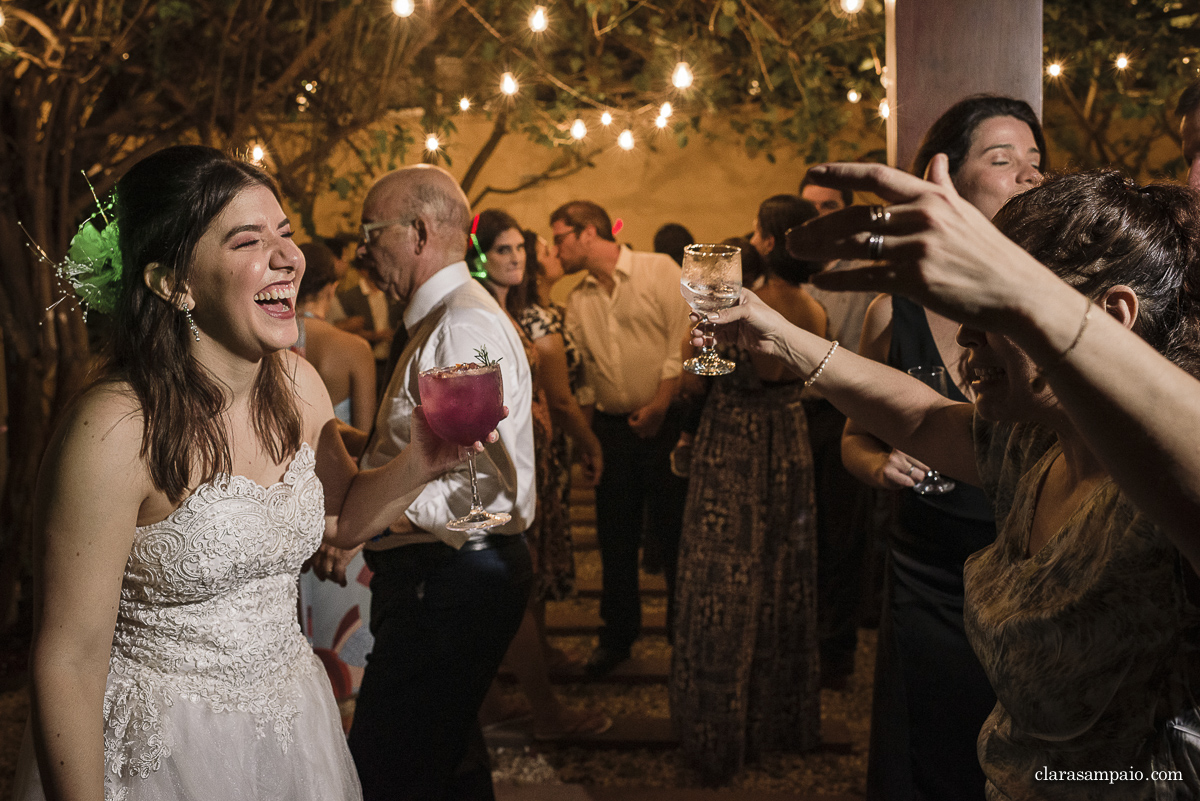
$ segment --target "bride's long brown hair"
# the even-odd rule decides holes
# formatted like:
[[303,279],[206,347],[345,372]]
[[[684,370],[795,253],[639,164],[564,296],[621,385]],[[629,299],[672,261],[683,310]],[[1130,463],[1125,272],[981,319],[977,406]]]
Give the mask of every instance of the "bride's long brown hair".
[[[244,189],[261,184],[281,198],[276,182],[262,170],[207,147],[179,146],[162,150],[138,162],[118,183],[116,208],[123,267],[121,287],[109,349],[108,375],[128,382],[140,403],[144,422],[141,453],[147,461],[153,484],[178,504],[191,486],[195,468],[201,484],[233,469],[229,435],[222,417],[232,399],[223,384],[192,357],[188,343],[192,336],[185,316],[180,310],[197,243],[220,212]],[[263,360],[252,390],[251,411],[255,432],[263,448],[280,464],[299,449],[302,427],[292,376],[288,375],[281,353],[272,353]],[[144,267],[155,261],[173,275],[173,296],[167,301],[150,291],[143,279]]]

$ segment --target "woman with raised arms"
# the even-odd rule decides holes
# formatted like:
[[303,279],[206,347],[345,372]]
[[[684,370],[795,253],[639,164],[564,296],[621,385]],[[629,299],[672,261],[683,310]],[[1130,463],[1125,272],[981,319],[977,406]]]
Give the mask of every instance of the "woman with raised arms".
[[874,192],[893,206],[852,208],[811,222],[791,235],[790,245],[812,258],[874,258],[880,263],[816,278],[821,287],[900,293],[963,323],[959,334],[976,403],[956,403],[896,370],[846,352],[789,324],[747,293],[734,309],[715,314],[717,323],[731,323],[741,345],[782,358],[820,384],[823,395],[880,439],[957,480],[984,487],[996,505],[997,541],[968,559],[965,571],[967,632],[999,700],[979,735],[978,752],[992,798],[1091,798],[1098,785],[1083,779],[1096,770],[1114,771],[1105,798],[1171,797],[1200,789],[1185,782],[1151,781],[1152,769],[1172,769],[1187,757],[1177,726],[1195,720],[1189,689],[1196,609],[1187,593],[1200,557],[1200,392],[1200,300],[1194,291],[1200,262],[1200,197],[1186,188],[1166,185],[1140,186],[1109,171],[1057,177],[1009,201],[991,223],[955,192],[942,154],[931,163],[931,183],[878,165],[823,165],[809,173],[821,185]]

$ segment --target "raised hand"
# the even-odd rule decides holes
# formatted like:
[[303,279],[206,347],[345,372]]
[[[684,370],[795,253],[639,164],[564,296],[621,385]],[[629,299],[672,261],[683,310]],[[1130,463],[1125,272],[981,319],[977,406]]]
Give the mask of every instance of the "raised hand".
[[989,330],[1002,331],[1036,292],[1035,287],[1058,283],[1053,274],[998,231],[982,213],[958,195],[950,179],[946,155],[939,154],[931,161],[927,181],[882,165],[854,164],[822,164],[809,171],[810,180],[819,185],[874,193],[892,204],[886,207],[856,206],[812,220],[788,233],[788,250],[813,260],[872,259],[873,265],[817,274],[812,282],[821,289],[865,291],[902,294],[943,315]]

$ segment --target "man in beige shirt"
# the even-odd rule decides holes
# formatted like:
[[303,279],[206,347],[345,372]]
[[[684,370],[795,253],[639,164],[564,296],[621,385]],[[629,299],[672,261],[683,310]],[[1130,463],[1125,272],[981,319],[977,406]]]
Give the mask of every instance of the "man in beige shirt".
[[690,329],[687,305],[680,294],[680,268],[668,255],[635,252],[615,242],[609,216],[602,207],[588,201],[572,201],[551,214],[551,225],[559,258],[566,272],[588,271],[588,276],[570,293],[566,324],[583,357],[585,385],[578,400],[592,415],[592,426],[604,449],[605,471],[596,490],[597,533],[603,568],[600,644],[587,665],[590,675],[604,675],[628,657],[642,625],[638,579],[638,552],[646,523],[646,535],[662,541],[668,592],[668,626],[672,609],[675,572],[686,482],[670,474],[667,457],[679,433],[679,409],[673,406],[682,367],[682,345]]

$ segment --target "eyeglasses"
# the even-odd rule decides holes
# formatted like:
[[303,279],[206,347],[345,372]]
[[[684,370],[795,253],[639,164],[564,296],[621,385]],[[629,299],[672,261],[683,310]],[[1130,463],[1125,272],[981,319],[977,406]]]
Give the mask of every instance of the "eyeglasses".
[[570,231],[553,235],[553,242],[556,247],[560,247],[567,237],[571,235],[578,236],[582,229],[579,227],[575,227]]
[[396,225],[410,225],[416,222],[416,218],[398,218],[390,220],[377,222],[365,223],[361,224],[361,243],[365,245],[370,245],[372,232],[377,230]]

